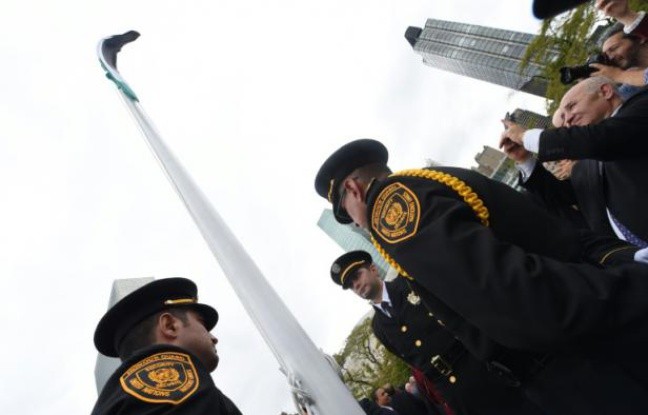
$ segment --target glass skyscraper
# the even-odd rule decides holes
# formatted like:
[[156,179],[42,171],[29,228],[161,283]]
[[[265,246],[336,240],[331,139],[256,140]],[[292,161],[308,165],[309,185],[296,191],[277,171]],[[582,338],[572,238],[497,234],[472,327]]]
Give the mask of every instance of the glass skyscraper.
[[429,66],[500,85],[513,89],[544,97],[547,87],[547,80],[541,76],[542,65],[531,62],[522,72],[519,67],[527,45],[535,38],[532,34],[476,25],[433,19],[428,19],[424,29],[410,26],[404,35],[415,51],[423,57],[423,62]]

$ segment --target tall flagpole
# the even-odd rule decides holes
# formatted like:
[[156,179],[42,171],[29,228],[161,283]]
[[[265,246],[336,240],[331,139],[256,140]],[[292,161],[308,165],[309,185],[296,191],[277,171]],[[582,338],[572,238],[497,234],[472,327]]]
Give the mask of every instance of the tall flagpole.
[[122,46],[137,39],[139,33],[131,31],[124,34],[102,39],[97,46],[98,57],[107,77],[114,82],[127,107],[137,122],[150,148],[160,163],[163,170],[190,214],[247,312],[278,361],[282,371],[287,377],[299,410],[312,415],[363,415],[364,413],[346,387],[271,286],[238,240],[156,131],[151,121],[142,108],[137,97],[118,71],[116,63],[117,55]]

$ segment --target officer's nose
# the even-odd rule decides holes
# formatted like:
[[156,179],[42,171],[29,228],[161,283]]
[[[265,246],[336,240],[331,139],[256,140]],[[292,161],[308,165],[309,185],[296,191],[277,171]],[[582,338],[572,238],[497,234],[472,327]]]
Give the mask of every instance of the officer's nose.
[[216,345],[218,343],[218,339],[212,334],[210,334],[211,340],[214,345]]

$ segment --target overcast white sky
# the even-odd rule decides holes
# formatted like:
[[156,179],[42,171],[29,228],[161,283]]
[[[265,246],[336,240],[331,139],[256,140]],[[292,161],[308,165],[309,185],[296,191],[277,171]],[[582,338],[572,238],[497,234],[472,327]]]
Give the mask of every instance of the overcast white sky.
[[95,401],[93,331],[106,306],[112,282],[115,278],[187,276],[199,284],[202,300],[215,306],[222,317],[215,331],[222,363],[213,378],[246,414],[276,414],[293,410],[287,386],[275,360],[243,310],[186,211],[165,178],[111,84],[104,78],[95,56],[96,42],[103,37],[136,28],[143,36],[120,53],[120,68],[164,137],[317,345],[330,354],[338,351],[351,328],[367,310],[367,304],[330,283],[328,272],[332,260],[343,252],[315,224],[326,204],[313,190],[313,178],[322,161],[334,150],[351,139],[370,137],[382,140],[390,150],[393,169],[422,166],[427,158],[468,168],[482,145],[497,145],[502,114],[519,106],[541,111],[541,99],[426,67],[402,36],[408,25],[423,27],[428,17],[467,22],[535,33],[540,25],[531,15],[531,0],[411,0],[245,1],[3,0],[0,16],[0,187],[0,272],[3,290],[0,300],[1,351],[0,404],[3,414],[63,415],[89,413]]

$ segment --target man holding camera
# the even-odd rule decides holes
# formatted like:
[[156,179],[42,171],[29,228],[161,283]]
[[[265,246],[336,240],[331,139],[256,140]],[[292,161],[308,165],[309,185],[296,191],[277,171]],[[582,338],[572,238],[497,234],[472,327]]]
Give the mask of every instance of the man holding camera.
[[[507,129],[502,135],[500,145],[510,158],[518,162],[522,178],[523,186],[540,196],[546,204],[554,207],[574,205],[578,206],[590,228],[595,231],[614,235],[641,248],[648,248],[648,224],[643,218],[648,209],[648,189],[645,183],[648,170],[648,91],[641,92],[623,103],[611,82],[601,77],[586,78],[570,89],[562,99],[559,110],[564,127],[550,130],[526,130],[519,125],[506,121]],[[537,162],[565,159],[581,160],[573,167],[571,182],[560,182],[540,167],[530,153],[537,153]]]
[[608,16],[617,19],[617,23],[608,29],[603,38],[602,49],[603,54],[608,58],[609,62],[590,63],[590,67],[594,69],[593,76],[604,76],[623,84],[619,91],[622,97],[628,98],[639,91],[638,87],[644,87],[648,82],[648,45],[645,41],[648,36],[648,20],[643,12],[635,12],[629,9],[627,0],[597,0],[596,7]]

